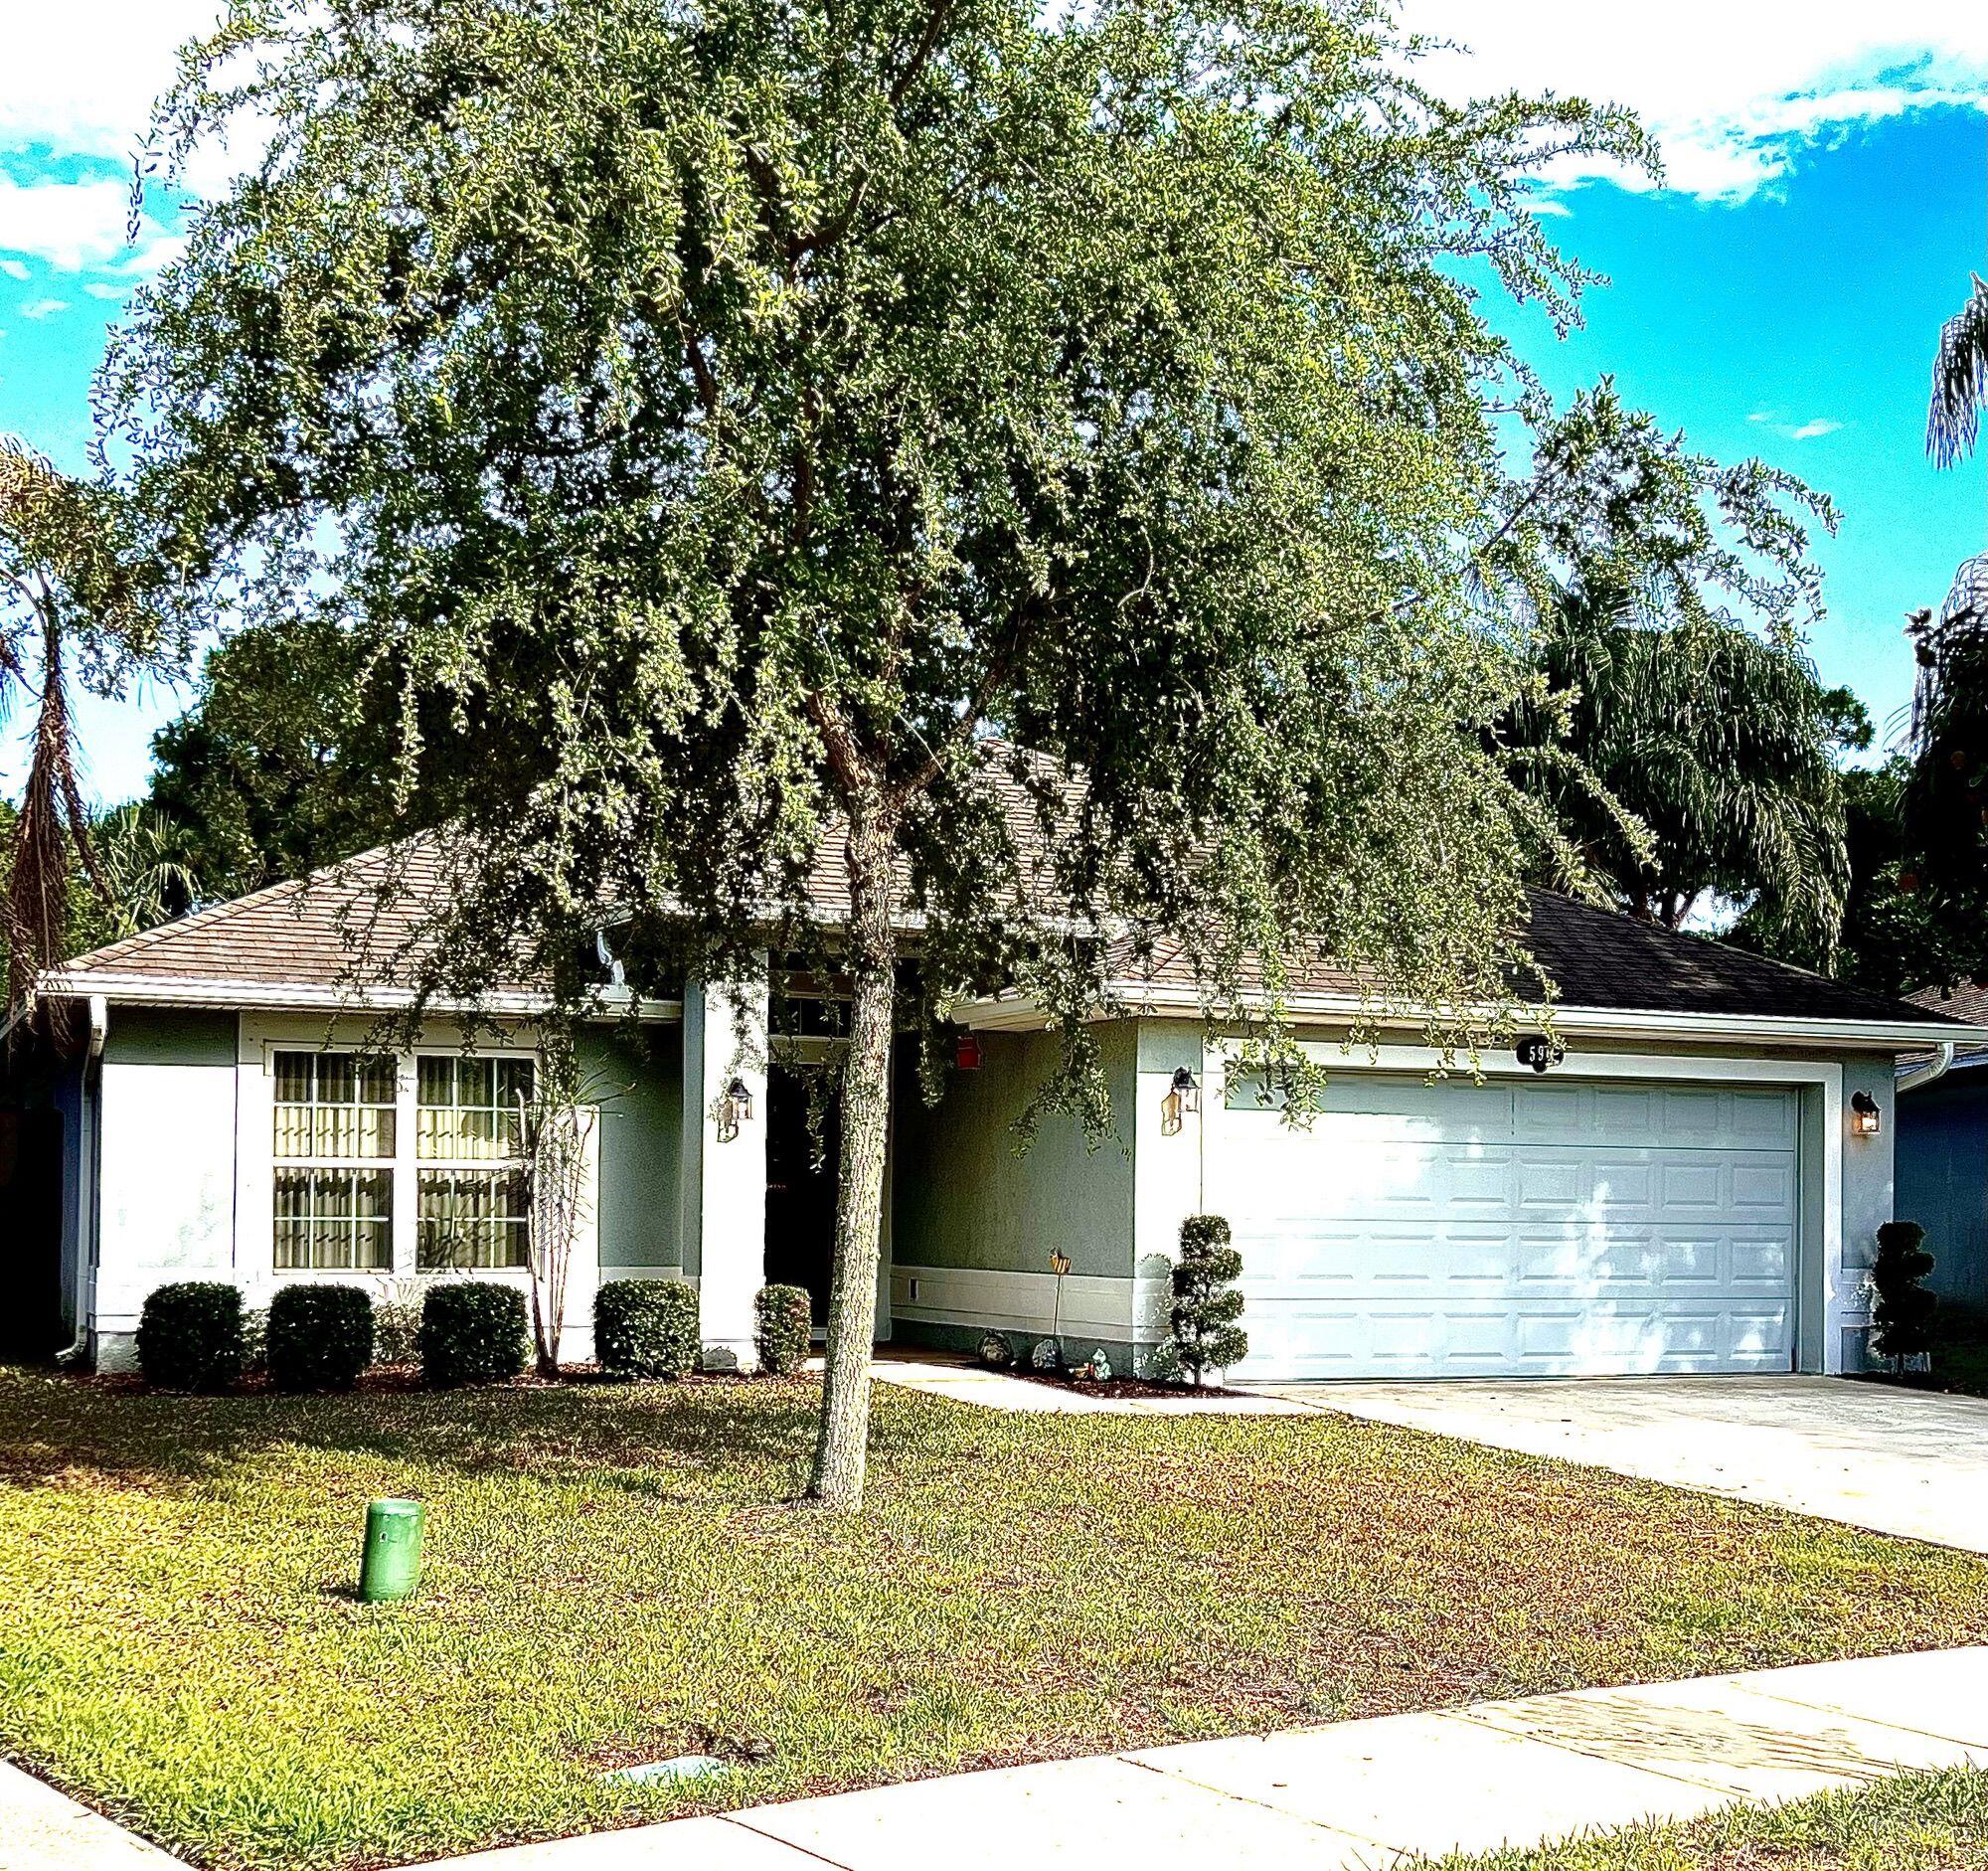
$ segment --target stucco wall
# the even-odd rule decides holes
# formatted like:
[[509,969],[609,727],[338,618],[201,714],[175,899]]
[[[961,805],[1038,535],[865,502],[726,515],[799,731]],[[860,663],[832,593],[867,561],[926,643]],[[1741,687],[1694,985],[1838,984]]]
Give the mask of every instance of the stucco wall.
[[1898,1100],[1897,1212],[1903,1218],[1917,1221],[1927,1230],[1926,1246],[1936,1262],[1927,1284],[1946,1297],[1988,1307],[1988,1067],[1962,1068]]
[[1056,1039],[1048,1034],[985,1034],[979,1070],[949,1070],[945,1096],[936,1107],[924,1105],[910,1049],[898,1061],[893,1160],[893,1337],[903,1342],[966,1348],[990,1328],[1029,1337],[1049,1333],[1058,1303],[1050,1254],[1061,1251],[1073,1265],[1062,1291],[1064,1338],[1075,1356],[1101,1346],[1123,1359],[1130,1351],[1134,1270],[1134,1192],[1135,1029],[1126,1023],[1098,1029],[1117,1136],[1092,1145],[1074,1116],[1047,1114],[1025,1152],[1014,1127],[1056,1062]]
[[145,1295],[166,1281],[234,1276],[237,1017],[229,1013],[112,1008],[101,1067],[97,1263],[91,1284],[93,1322],[100,1362],[112,1369],[129,1362],[130,1342]]
[[580,1049],[582,1074],[599,1110],[597,1228],[602,1274],[665,1276],[681,1272],[682,1029],[657,1027],[635,1042],[604,1035],[584,1036]]

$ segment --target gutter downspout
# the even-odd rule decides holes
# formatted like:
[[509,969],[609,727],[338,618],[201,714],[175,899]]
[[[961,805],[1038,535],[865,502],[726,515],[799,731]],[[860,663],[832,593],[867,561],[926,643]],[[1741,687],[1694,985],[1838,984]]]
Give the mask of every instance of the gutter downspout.
[[1895,1087],[1896,1094],[1903,1094],[1931,1083],[1944,1076],[1951,1066],[1955,1057],[1956,1043],[1947,1039],[1938,1043],[1931,1059],[1909,1069],[1898,1077]]
[[76,1314],[79,1335],[71,1345],[57,1354],[57,1366],[67,1369],[86,1356],[91,1338],[90,1279],[95,1258],[96,1171],[97,1163],[96,1113],[92,1107],[91,1067],[100,1065],[107,1035],[107,999],[95,994],[87,1002],[88,1034],[87,1052],[80,1073],[79,1113],[84,1135],[78,1139],[79,1187],[75,1195],[78,1211]]

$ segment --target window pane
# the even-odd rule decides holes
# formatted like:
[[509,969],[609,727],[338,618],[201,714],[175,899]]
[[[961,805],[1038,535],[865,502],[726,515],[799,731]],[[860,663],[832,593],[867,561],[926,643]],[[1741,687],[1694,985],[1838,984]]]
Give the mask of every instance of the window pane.
[[362,1062],[360,1068],[359,1099],[362,1104],[391,1106],[395,1103],[397,1094],[397,1069],[393,1059],[371,1058]]
[[282,1103],[308,1103],[310,1098],[313,1054],[285,1051],[275,1054],[275,1098]]
[[422,1106],[444,1106],[454,1104],[453,1083],[453,1059],[423,1055],[417,1062],[417,1100]]
[[333,1169],[278,1171],[273,1183],[274,1265],[279,1269],[390,1269],[392,1264],[392,1172]]
[[423,1172],[417,1182],[417,1262],[423,1269],[525,1267],[529,1237],[524,1175],[517,1171],[490,1172],[445,1170]]
[[356,1077],[354,1060],[350,1054],[325,1053],[318,1056],[316,1063],[318,1103],[349,1105],[354,1102]]
[[390,1158],[396,1150],[395,1073],[392,1061],[372,1061],[362,1070],[354,1055],[280,1052],[275,1056],[274,1155],[280,1158]]

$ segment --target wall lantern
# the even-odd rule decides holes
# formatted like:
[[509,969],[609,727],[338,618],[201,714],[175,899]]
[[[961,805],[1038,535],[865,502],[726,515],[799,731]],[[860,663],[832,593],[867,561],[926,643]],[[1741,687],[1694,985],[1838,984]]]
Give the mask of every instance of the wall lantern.
[[1850,1125],[1852,1133],[1859,1136],[1878,1136],[1882,1128],[1882,1114],[1878,1104],[1868,1093],[1860,1091],[1852,1096]]
[[965,1030],[956,1036],[956,1066],[963,1071],[977,1071],[983,1064],[983,1048],[979,1035]]
[[735,1076],[719,1102],[717,1112],[717,1133],[719,1142],[730,1141],[738,1135],[741,1123],[750,1119],[752,1114],[752,1099],[750,1089],[743,1079]]
[[1177,1134],[1182,1127],[1183,1117],[1199,1111],[1199,1087],[1191,1070],[1184,1065],[1176,1069],[1172,1077],[1169,1090],[1162,1102],[1162,1132],[1167,1135]]

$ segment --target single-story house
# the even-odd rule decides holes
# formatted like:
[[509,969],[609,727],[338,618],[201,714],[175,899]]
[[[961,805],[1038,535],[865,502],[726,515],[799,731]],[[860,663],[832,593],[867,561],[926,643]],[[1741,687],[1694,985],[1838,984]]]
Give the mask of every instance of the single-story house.
[[[1531,899],[1530,946],[1561,989],[1556,1024],[1567,1054],[1544,1073],[1506,1052],[1444,1077],[1409,1029],[1377,1048],[1345,1048],[1353,984],[1324,970],[1291,1002],[1304,1041],[1331,1073],[1321,1112],[1292,1124],[1253,1080],[1225,1083],[1225,1040],[1203,1027],[1193,983],[1149,968],[1101,1036],[1119,1137],[1092,1149],[1073,1121],[1053,1117],[1024,1152],[1013,1130],[1055,1043],[1041,1010],[1012,994],[959,1007],[960,1056],[935,1106],[920,1100],[907,1056],[892,1119],[878,1339],[967,1349],[990,1328],[1105,1349],[1127,1369],[1166,1333],[1167,1268],[1184,1215],[1224,1214],[1243,1258],[1248,1380],[1856,1369],[1869,1323],[1862,1278],[1877,1226],[1894,1214],[1894,1061],[1949,1039],[1988,1043],[1988,1029],[1542,892]],[[166,1280],[228,1278],[257,1305],[292,1280],[345,1280],[403,1296],[441,1276],[523,1282],[525,1215],[517,1198],[515,1097],[533,1070],[536,993],[520,981],[486,1003],[513,1025],[465,1053],[461,1028],[436,1012],[406,1057],[370,1062],[359,1049],[388,993],[355,989],[341,928],[380,861],[365,858],[313,882],[279,885],[77,958],[51,986],[72,1008],[66,1045],[28,1047],[9,1059],[0,1161],[10,1212],[34,1221],[12,1250],[15,1279],[46,1309],[46,1337],[124,1366],[144,1296]],[[738,997],[697,982],[598,1031],[585,1057],[595,1102],[582,1244],[569,1289],[568,1355],[583,1359],[597,1281],[650,1276],[694,1283],[712,1357],[750,1359],[752,1295],[769,1276],[826,1290],[834,1167],[809,1144],[807,1078],[837,1042],[768,1035],[771,969],[743,999],[756,1049],[739,1052]]]
[[[1924,1058],[1908,1057],[1901,1062],[1897,1158],[1897,1213],[1925,1227],[1935,1266],[1925,1284],[1947,1298],[1988,1312],[1988,1047],[1961,1043],[1948,1055],[1943,1047]],[[1988,987],[1966,984],[1945,992],[1933,988],[1907,997],[1927,1010],[1977,1026],[1988,1024]]]

